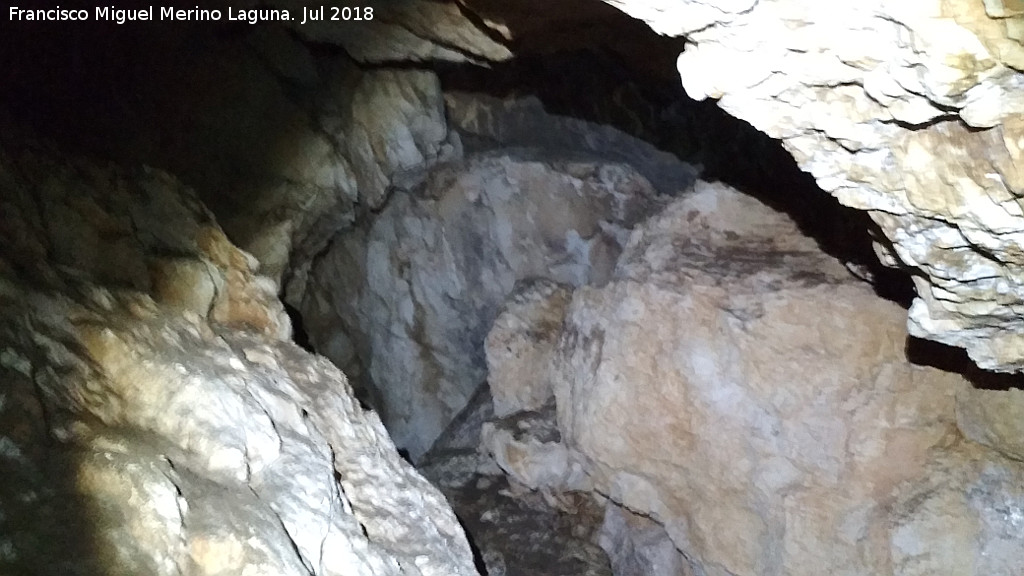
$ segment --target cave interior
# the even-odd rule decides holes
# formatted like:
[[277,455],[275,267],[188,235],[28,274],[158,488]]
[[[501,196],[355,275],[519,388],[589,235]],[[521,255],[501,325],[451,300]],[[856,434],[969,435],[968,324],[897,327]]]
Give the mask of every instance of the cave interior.
[[[402,57],[357,42],[390,42],[388,35],[356,34],[347,43],[308,35],[292,26],[219,22],[57,23],[4,30],[0,63],[0,141],[8,152],[40,139],[68,158],[166,171],[195,192],[233,243],[252,255],[284,304],[293,344],[326,358],[343,371],[363,409],[380,416],[400,454],[446,495],[469,538],[480,574],[750,574],[705,550],[732,549],[704,533],[728,531],[726,524],[684,529],[667,527],[669,502],[646,509],[585,475],[566,450],[564,420],[586,418],[558,404],[582,376],[564,372],[604,361],[586,352],[596,345],[621,364],[596,378],[630,377],[627,368],[667,383],[629,412],[659,418],[658,402],[683,406],[703,401],[673,394],[671,345],[693,320],[696,340],[705,335],[699,302],[721,292],[720,326],[735,327],[755,342],[790,333],[762,327],[773,317],[784,324],[841,312],[812,310],[826,292],[837,310],[883,306],[905,315],[915,294],[912,269],[880,263],[873,246],[888,242],[866,212],[844,207],[800,168],[782,144],[720,109],[715,100],[691,100],[679,81],[674,60],[689,40],[664,36],[604,3],[573,2],[546,18],[511,7],[502,32],[489,31],[512,55],[498,62],[446,47],[459,58]],[[978,390],[1020,390],[1018,377],[981,371],[958,349],[906,336],[900,345],[905,363],[964,378]],[[633,454],[646,444],[624,432],[629,441],[610,449],[622,461],[654,460],[651,475],[688,473],[657,454]],[[671,329],[649,325],[649,337],[611,344],[616,327],[679,314]],[[838,341],[821,344],[835,358],[865,332],[839,322]],[[558,356],[565,388],[533,381]],[[806,378],[798,359],[777,367],[783,378]],[[689,430],[674,435],[663,450],[689,450]],[[578,423],[571,440],[584,447],[598,434]],[[602,389],[608,402],[630,400],[631,390]],[[705,223],[677,231],[682,212]],[[485,22],[491,2],[484,11],[462,13],[475,22]],[[692,550],[684,546],[679,530],[695,538]],[[725,365],[758,361],[721,358]],[[769,358],[777,342],[763,341]],[[752,521],[737,512],[729,521]],[[681,311],[657,308],[675,302]],[[591,426],[615,426],[614,418]]]

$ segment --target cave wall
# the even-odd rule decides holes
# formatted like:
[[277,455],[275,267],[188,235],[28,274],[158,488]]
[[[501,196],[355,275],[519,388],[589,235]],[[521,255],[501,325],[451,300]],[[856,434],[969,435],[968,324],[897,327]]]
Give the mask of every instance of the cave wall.
[[354,377],[367,392],[368,403],[381,413],[397,444],[418,460],[487,378],[482,344],[500,305],[519,281],[543,278],[573,286],[607,282],[631,227],[663,203],[650,183],[629,166],[583,157],[560,159],[538,150],[503,150],[436,167],[423,185],[411,192],[395,191],[386,208],[337,238],[311,271],[302,310],[312,345]]
[[[397,458],[378,420],[357,408],[340,373],[281,342],[288,326],[273,295],[288,281],[288,297],[324,318],[343,306],[307,284],[309,268],[330,260],[330,241],[357,220],[369,223],[390,197],[412,204],[434,165],[462,161],[462,144],[450,127],[490,139],[538,105],[530,101],[489,101],[443,92],[432,64],[501,61],[520,52],[568,49],[609,37],[613,52],[658,76],[666,51],[646,58],[635,21],[618,28],[611,11],[586,12],[589,2],[545,6],[467,0],[458,4],[406,1],[377,23],[344,31],[259,29],[242,34],[192,27],[165,29],[126,46],[88,34],[69,40],[73,59],[58,51],[52,71],[29,56],[3,61],[4,80],[28,87],[38,69],[53,77],[3,98],[16,113],[30,109],[66,143],[102,155],[171,169],[199,190],[196,197],[157,170],[129,177],[87,161],[64,171],[60,153],[38,152],[43,165],[4,153],[4,211],[3,292],[5,377],[9,379],[3,463],[15,479],[2,493],[5,508],[19,514],[40,497],[39,539],[12,544],[31,553],[13,559],[18,569],[36,562],[76,562],[94,551],[58,545],[88,527],[88,511],[69,518],[49,513],[70,500],[105,513],[95,546],[131,571],[198,566],[210,573],[248,563],[283,573],[329,573],[357,566],[366,573],[473,573],[459,528],[441,498]],[[824,189],[849,206],[868,212],[884,233],[877,250],[884,263],[912,269],[920,297],[909,313],[912,333],[965,348],[986,369],[1017,370],[1023,361],[1020,290],[1022,102],[1021,9],[1008,2],[872,2],[842,5],[795,1],[622,2],[609,3],[688,43],[677,63],[683,85],[694,99],[715,98],[723,109],[779,139]],[[780,539],[759,488],[725,468],[744,462],[749,446],[720,445],[726,457],[675,487],[663,468],[686,469],[688,461],[620,461],[623,438],[598,432],[630,428],[610,393],[590,348],[615,314],[676,330],[683,319],[647,318],[632,289],[677,303],[685,290],[666,281],[664,294],[629,277],[620,283],[580,293],[558,361],[579,369],[555,379],[563,433],[580,460],[552,477],[586,482],[655,518],[658,543],[668,537],[713,570],[740,573],[820,561],[820,549],[838,550],[864,570],[929,573],[952,565],[966,573],[1006,573],[1019,558],[1020,392],[984,390],[900,364],[911,384],[872,373],[837,377],[845,385],[875,383],[875,387],[828,389],[832,404],[801,399],[807,411],[838,410],[849,395],[885,396],[871,413],[887,426],[859,428],[887,458],[911,456],[916,465],[894,489],[888,461],[855,454],[844,481],[855,492],[881,483],[891,499],[856,514],[857,526],[834,524],[845,513],[812,482],[810,499],[793,513],[798,531]],[[884,321],[862,321],[863,341],[900,356],[899,308],[875,303]],[[834,431],[814,418],[789,430],[797,450],[821,456],[800,465],[833,474],[838,453],[818,454],[811,440]],[[696,501],[734,498],[722,512],[657,501],[637,471]],[[472,325],[446,326],[448,333],[478,334],[520,274],[505,273]],[[459,385],[430,428],[433,434],[467,397],[483,360],[468,344],[448,356],[474,355],[476,376]],[[649,346],[641,335],[617,334],[626,341],[608,361],[628,374],[633,349]],[[232,414],[208,415],[186,393],[190,384],[218,397]],[[332,534],[343,557],[318,557],[308,525]],[[664,175],[655,153],[629,158],[652,184]],[[723,440],[698,412],[678,435]],[[81,469],[80,483],[37,494],[34,485]],[[834,530],[870,533],[848,549],[819,537]],[[385,257],[384,285],[400,286],[409,270]],[[591,153],[617,147],[619,134],[590,132]],[[238,523],[262,528],[256,545],[231,523],[234,506],[248,511]],[[256,256],[255,261],[231,246],[202,203],[216,212],[230,236]],[[62,73],[90,97],[50,89]],[[337,353],[372,370],[372,353],[346,350]],[[741,418],[729,423],[739,437],[762,424]],[[316,493],[333,503],[326,512],[299,496]],[[351,274],[359,263],[324,268],[330,277]],[[724,323],[757,321],[730,307]],[[689,376],[671,375],[683,385],[662,391],[666,397],[687,389]],[[749,531],[733,541],[728,530],[738,518]],[[536,132],[503,133],[531,146]],[[888,545],[889,557],[873,558],[869,544]],[[181,428],[210,442],[182,443]],[[27,102],[42,93],[52,100],[35,110]],[[72,74],[107,69],[109,79]],[[671,264],[672,243],[655,255]],[[655,401],[642,388],[631,400]],[[968,519],[951,532],[947,518]],[[120,85],[110,69],[132,78]],[[410,554],[408,535],[421,537]]]
[[[285,28],[270,25],[238,29],[205,23],[156,24],[146,28],[71,27],[47,46],[13,34],[4,40],[12,46],[0,52],[5,81],[21,88],[3,95],[5,107],[69,149],[130,164],[142,163],[170,171],[192,186],[235,242],[258,258],[263,274],[282,285],[293,280],[294,302],[300,301],[305,268],[337,232],[352,224],[358,210],[379,210],[394,186],[406,186],[434,162],[458,152],[450,142],[439,81],[433,71],[394,64],[365,65],[333,45],[305,44]],[[379,45],[401,49],[407,45],[386,34]]]
[[287,341],[291,331],[272,279],[256,274],[256,259],[232,245],[193,191],[165,173],[151,169],[126,169],[68,156],[4,123],[0,131],[0,284],[0,477],[0,572],[100,576],[143,574],[286,574],[290,575],[475,574],[468,543],[443,497],[399,457],[378,417],[358,407],[344,376],[324,358],[316,358]]
[[[1024,349],[1019,340],[1021,211],[1016,198],[1021,188],[1022,75],[1021,9],[1013,2],[950,0],[909,3],[880,0],[836,7],[792,0],[761,2],[607,2],[664,35],[685,38],[685,44],[650,41],[636,21],[616,19],[617,10],[584,0],[549,6],[479,0],[445,3],[408,0],[380,4],[377,20],[330,30],[324,27],[258,28],[241,34],[207,26],[182,26],[146,34],[125,49],[108,34],[84,34],[64,58],[39,48],[5,62],[5,79],[23,86],[42,68],[55,77],[85,69],[116,71],[141,82],[119,88],[79,73],[74,88],[96,87],[91,100],[117,102],[113,108],[98,111],[72,92],[41,90],[35,94],[54,101],[51,120],[71,132],[92,133],[90,148],[107,152],[116,139],[114,156],[169,168],[197,188],[242,247],[256,254],[271,277],[282,279],[292,262],[305,262],[325,247],[328,238],[353,220],[352,204],[374,207],[422,165],[451,154],[434,73],[405,65],[502,62],[516,55],[545,54],[599,44],[652,77],[664,78],[675,54],[682,83],[693,99],[715,98],[722,109],[780,140],[823,189],[848,206],[869,212],[884,234],[877,251],[884,262],[913,270],[919,296],[909,315],[913,333],[967,349],[981,367],[1013,371]],[[392,99],[393,105],[368,109],[357,93]],[[295,266],[294,305],[301,299],[304,269]],[[18,34],[16,29],[4,41],[20,50]],[[83,66],[93,53],[112,59]],[[303,150],[289,159],[281,150]]]

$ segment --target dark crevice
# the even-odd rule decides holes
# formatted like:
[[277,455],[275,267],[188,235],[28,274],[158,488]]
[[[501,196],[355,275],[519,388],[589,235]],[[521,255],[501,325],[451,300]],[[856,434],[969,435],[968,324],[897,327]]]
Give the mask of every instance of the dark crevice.
[[314,353],[315,352],[304,326],[303,318],[301,312],[287,302],[283,303],[284,309],[289,317],[292,327],[292,339],[294,343],[309,352]]
[[465,523],[462,518],[456,515],[459,524],[466,536],[472,555],[475,568],[481,576],[488,576],[488,571],[482,554],[480,549],[476,543],[472,532],[467,528]]
[[971,360],[965,350],[946,345],[941,343],[908,336],[905,347],[906,354],[909,361],[916,365],[932,367],[944,371],[960,374],[977,389],[1006,391],[1012,389],[1024,390],[1024,374],[1013,374],[992,372],[979,368],[975,362]]
[[612,126],[677,157],[681,161],[703,167],[702,179],[723,182],[792,217],[803,233],[815,239],[824,252],[867,272],[878,295],[907,307],[913,296],[913,286],[906,271],[881,266],[872,248],[872,236],[884,238],[866,212],[846,207],[820,188],[811,175],[801,170],[780,142],[722,111],[713,100],[695,101],[688,97],[678,80],[663,80],[640,74],[618,55],[607,49],[595,48],[553,54],[519,57],[513,62],[497,64],[491,70],[464,66],[442,66],[439,71],[445,90],[484,94],[496,98],[537,97],[547,113]]

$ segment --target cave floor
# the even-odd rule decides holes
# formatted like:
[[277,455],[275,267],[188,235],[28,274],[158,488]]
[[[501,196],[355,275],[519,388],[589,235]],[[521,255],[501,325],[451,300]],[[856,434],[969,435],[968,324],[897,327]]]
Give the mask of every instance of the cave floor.
[[602,506],[588,495],[555,497],[512,485],[488,457],[477,451],[482,424],[493,417],[491,398],[485,383],[466,408],[418,464],[421,473],[443,492],[454,509],[470,539],[479,570],[488,576],[611,576],[612,572],[608,558],[596,541],[604,513]]

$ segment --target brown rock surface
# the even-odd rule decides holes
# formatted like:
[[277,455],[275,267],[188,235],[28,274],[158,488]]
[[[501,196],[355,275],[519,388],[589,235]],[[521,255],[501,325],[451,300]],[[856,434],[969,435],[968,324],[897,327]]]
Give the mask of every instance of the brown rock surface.
[[559,335],[571,292],[566,288],[550,282],[543,281],[520,287],[507,299],[503,311],[497,316],[485,342],[485,351],[487,356],[488,382],[493,400],[495,415],[501,418],[520,411],[537,410],[553,399],[553,391],[547,379],[554,343]]
[[961,391],[957,397],[957,421],[962,432],[969,439],[997,450],[1011,458],[1024,461],[1024,390],[1013,388],[1005,390],[987,390],[970,387]]
[[1024,554],[1019,515],[1024,494],[1017,483],[1024,475],[1020,464],[962,441],[956,430],[955,395],[970,386],[958,375],[908,363],[904,350],[907,338],[900,307],[880,299],[800,234],[787,218],[720,185],[704,185],[636,229],[609,285],[575,290],[553,369],[561,438],[590,474],[597,491],[631,511],[655,519],[699,572],[710,575],[801,574],[1010,574]]

